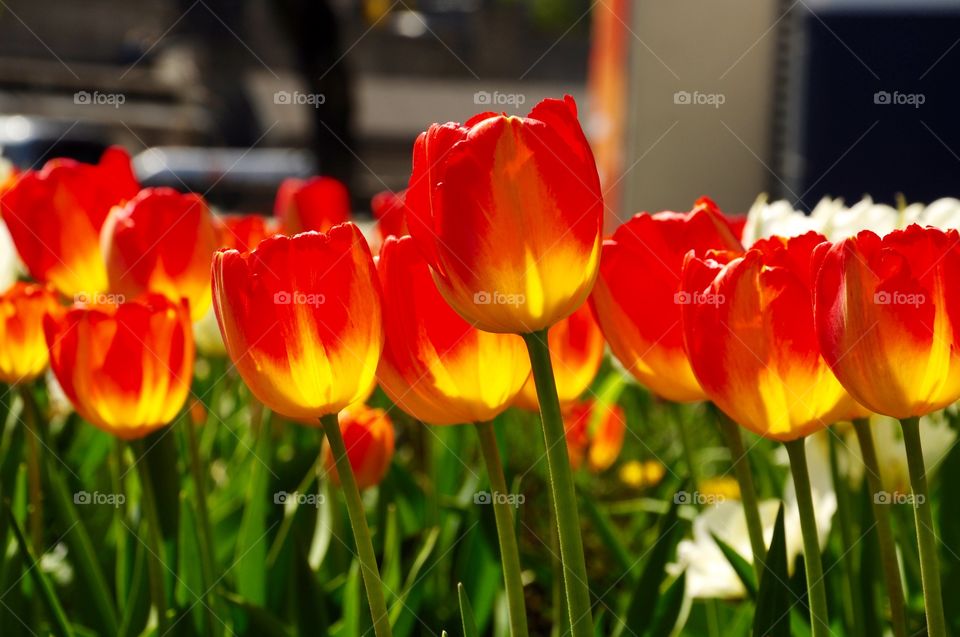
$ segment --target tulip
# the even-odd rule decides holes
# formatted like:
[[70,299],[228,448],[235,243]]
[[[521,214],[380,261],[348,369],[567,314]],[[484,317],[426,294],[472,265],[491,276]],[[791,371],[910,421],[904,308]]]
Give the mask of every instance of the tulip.
[[190,388],[194,353],[188,309],[184,303],[177,303],[157,294],[149,294],[135,300],[117,305],[75,306],[61,318],[48,314],[43,323],[51,368],[64,392],[81,416],[95,426],[122,439],[140,438],[172,421],[184,404]]
[[368,246],[355,224],[343,224],[326,234],[307,232],[291,238],[281,235],[270,237],[249,253],[223,249],[215,254],[213,266],[214,306],[227,352],[256,398],[275,411],[293,419],[312,419],[337,412],[366,397],[372,387],[383,340],[380,287]]
[[443,300],[430,277],[429,268],[409,236],[401,239],[389,238],[383,246],[377,268],[384,296],[385,344],[377,374],[382,388],[395,404],[416,419],[435,425],[478,422],[491,420],[510,406],[530,374],[530,367],[523,341],[518,335],[482,332],[462,319]]
[[854,409],[852,400],[831,372],[819,349],[813,318],[813,306],[809,262],[814,248],[826,240],[819,234],[809,233],[788,240],[777,237],[759,242],[745,254],[724,265],[720,262],[731,255],[714,254],[712,259],[690,255],[684,268],[681,293],[688,302],[682,306],[683,328],[692,369],[707,395],[736,422],[759,435],[782,441],[796,440],[839,420]]
[[371,200],[371,209],[374,217],[377,222],[377,231],[380,241],[385,241],[387,237],[392,236],[400,237],[409,234],[407,227],[407,208],[405,200],[405,191],[394,193],[390,191],[383,191],[375,195]]
[[59,316],[63,313],[56,293],[47,286],[18,282],[0,296],[0,381],[11,384],[29,382],[41,375],[48,365],[49,357],[43,329],[43,320],[46,315]]
[[574,312],[585,300],[597,275],[603,216],[603,202],[595,162],[576,117],[576,106],[569,96],[563,100],[547,99],[538,104],[525,118],[483,113],[462,124],[433,125],[415,141],[413,172],[405,199],[409,208],[408,227],[431,266],[440,291],[458,313],[485,331],[528,334],[549,327]]
[[880,238],[869,230],[818,252],[819,270],[816,281],[816,327],[823,353],[837,377],[854,397],[870,410],[900,419],[913,491],[928,631],[931,637],[942,637],[946,632],[934,527],[927,492],[926,470],[919,431],[919,418],[960,399],[960,334],[955,326],[960,325],[960,306],[951,292],[960,280],[960,234],[955,230],[944,231],[913,225]]
[[108,285],[107,274],[99,244],[100,231],[112,207],[133,198],[139,189],[126,153],[117,147],[106,150],[98,165],[89,165],[66,159],[50,160],[40,171],[26,171],[0,193],[0,209],[20,256],[32,277],[42,282],[49,282],[65,296],[91,295],[104,291]]
[[[592,383],[602,362],[605,347],[604,340],[589,304],[586,303],[575,312],[555,325],[548,333],[548,343],[557,386],[558,396],[563,410],[571,406]],[[515,404],[524,409],[531,411],[539,411],[539,406],[534,379],[530,376],[518,396]]]
[[621,451],[626,428],[624,412],[619,405],[590,400],[578,402],[570,408],[565,417],[565,430],[571,465],[576,470],[585,463],[590,472],[599,473],[613,465]]
[[295,420],[318,419],[325,433],[340,479],[356,542],[364,582],[377,637],[390,636],[390,624],[378,568],[359,490],[336,413],[366,397],[372,389],[383,342],[380,285],[367,242],[354,223],[334,226],[328,233],[305,232],[292,237],[277,235],[267,239],[249,253],[221,249],[214,256],[212,271],[214,307],[227,353],[253,394],[270,409]]
[[859,402],[875,412],[902,419],[929,414],[960,399],[960,333],[955,326],[960,326],[960,305],[948,291],[960,284],[960,236],[955,230],[946,232],[914,225],[902,231],[896,231],[881,238],[869,230],[822,250],[822,263],[816,285],[816,308],[817,328],[824,356],[841,382]]
[[413,170],[405,198],[409,209],[408,228],[428,262],[440,293],[463,318],[486,332],[524,334],[538,390],[551,485],[571,628],[574,637],[584,637],[593,632],[591,607],[572,476],[563,437],[563,426],[546,339],[546,329],[573,313],[587,299],[598,272],[604,207],[595,160],[579,124],[573,99],[544,99],[525,118],[485,113],[474,116],[464,124],[435,124],[419,136],[414,147]]
[[682,292],[688,295],[682,313],[685,342],[693,370],[707,395],[735,421],[758,434],[784,442],[789,455],[803,531],[813,637],[821,637],[828,624],[826,599],[804,438],[855,411],[851,398],[830,371],[817,342],[813,309],[812,254],[826,238],[813,232],[788,239],[776,237],[758,242],[743,256],[730,259],[730,255],[688,256],[682,274]]
[[[394,428],[388,415],[381,409],[370,408],[362,404],[358,404],[341,411],[338,418],[347,451],[347,455],[357,481],[358,488],[362,490],[375,486],[383,480],[389,468],[394,452]],[[329,444],[324,444],[322,453],[325,470],[334,484],[340,486],[340,480]]]
[[234,249],[243,252],[247,252],[257,247],[262,240],[275,233],[273,221],[259,214],[221,214],[213,217],[214,226],[216,231],[218,248]]
[[738,252],[743,251],[728,221],[710,199],[700,198],[689,213],[662,212],[656,214],[640,213],[616,230],[612,238],[604,243],[599,278],[590,299],[601,329],[614,354],[629,372],[655,393],[673,401],[683,402],[703,400],[705,395],[692,370],[684,348],[680,314],[688,295],[679,291],[680,275],[686,253],[690,250],[701,252],[712,249]]
[[275,217],[279,219],[284,233],[292,235],[307,231],[328,232],[332,227],[350,221],[351,206],[348,190],[344,184],[332,177],[314,177],[306,180],[293,178],[283,180],[277,192],[274,210]]
[[[398,238],[390,236],[383,245],[377,267],[384,298],[385,343],[377,374],[382,388],[395,404],[415,418],[434,425],[475,422],[483,454],[494,492],[508,493],[496,440],[489,421],[509,407],[530,375],[530,366],[523,340],[518,335],[484,332],[470,325],[448,306],[431,279],[429,267],[417,250],[411,237]],[[524,637],[527,633],[522,580],[512,512],[509,505],[498,501],[494,507],[503,565],[511,632],[514,637]]]
[[182,194],[170,188],[147,188],[121,207],[115,207],[105,222],[102,232],[102,245],[111,290],[125,296],[133,297],[148,291],[164,294],[173,300],[188,299],[192,320],[199,320],[210,306],[209,266],[217,244],[217,236],[209,209],[202,197],[194,194]]

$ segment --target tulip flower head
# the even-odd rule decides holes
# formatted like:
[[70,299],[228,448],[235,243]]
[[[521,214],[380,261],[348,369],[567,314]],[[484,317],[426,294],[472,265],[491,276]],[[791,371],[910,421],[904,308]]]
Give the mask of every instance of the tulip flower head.
[[377,230],[380,240],[383,241],[390,236],[400,237],[409,234],[406,221],[407,213],[407,208],[405,200],[405,191],[394,193],[390,191],[383,191],[375,195],[371,200],[371,208],[373,215],[377,222]]
[[603,201],[595,161],[580,126],[572,98],[548,99],[541,102],[524,118],[483,112],[463,124],[435,124],[417,138],[414,150],[413,170],[406,196],[409,229],[431,267],[437,285],[447,302],[464,318],[484,331],[525,334],[547,328],[573,313],[584,302],[592,287],[598,270],[603,214]]
[[956,230],[945,231],[913,225],[880,238],[870,230],[818,251],[820,267],[816,283],[816,327],[824,357],[845,387],[859,402],[875,412],[898,418],[926,415],[960,399],[960,302],[955,293],[960,285],[960,237]]
[[188,300],[192,318],[197,321],[210,306],[209,266],[212,256],[217,247],[217,235],[209,209],[202,197],[194,194],[182,194],[170,188],[147,188],[123,206],[114,208],[105,223],[102,232],[102,247],[112,291],[132,298],[147,291],[161,293],[176,301],[184,297]]
[[18,282],[0,296],[0,381],[11,384],[30,381],[38,377],[47,368],[49,356],[43,329],[44,317],[49,314],[55,317],[62,315],[63,309],[55,292],[48,286]]
[[50,366],[65,394],[81,416],[95,426],[122,439],[140,438],[172,421],[185,403],[191,384],[194,355],[189,312],[185,303],[172,301],[160,294],[148,294],[138,299],[117,305],[76,305],[61,318],[49,314],[44,320],[44,330],[50,353]]
[[[589,303],[585,303],[575,312],[555,325],[548,333],[548,344],[561,408],[567,407],[577,400],[594,380],[602,362],[605,344]],[[539,412],[539,404],[534,379],[530,376],[517,398],[516,405],[529,411]]]
[[280,235],[268,238],[250,253],[222,249],[215,254],[212,273],[214,306],[227,352],[254,395],[269,408],[291,419],[316,421],[321,415],[332,414],[366,397],[372,388],[383,341],[380,286],[367,243],[356,226],[349,223],[334,227],[328,234],[308,232],[291,237]]
[[590,472],[598,473],[613,465],[621,451],[626,428],[624,414],[622,408],[615,404],[607,404],[592,400],[578,402],[569,409],[564,417],[567,444],[571,465],[576,470],[585,463]]
[[247,252],[257,247],[262,240],[275,233],[273,220],[258,214],[220,214],[213,217],[217,240],[217,247]]
[[285,234],[292,235],[307,231],[327,232],[334,226],[350,221],[351,204],[347,188],[342,182],[330,177],[314,177],[306,180],[294,178],[285,179],[279,187],[275,201],[274,214],[280,221],[282,230]]
[[530,364],[523,340],[518,335],[483,332],[466,322],[448,306],[434,284],[427,264],[409,236],[401,239],[388,238],[382,249],[377,267],[384,295],[385,346],[378,370],[378,378],[383,389],[396,405],[415,418],[430,424],[441,425],[491,420],[511,404],[530,374]]
[[776,237],[758,242],[743,256],[713,253],[700,257],[689,254],[682,274],[682,290],[691,300],[682,310],[685,342],[692,368],[706,395],[739,424],[760,435],[782,441],[796,440],[843,418],[856,409],[821,355],[814,325],[810,255],[826,239],[814,232],[789,239]]
[[[387,474],[394,452],[394,430],[391,420],[383,410],[368,407],[359,403],[343,410],[338,418],[348,458],[356,479],[358,488],[362,490],[379,484]],[[340,484],[333,455],[329,445],[325,440],[322,452],[325,471],[335,485]]]
[[128,154],[117,148],[109,148],[98,165],[89,165],[67,159],[50,160],[40,171],[28,171],[18,176],[15,181],[0,193],[0,209],[20,256],[33,278],[50,283],[65,296],[90,295],[105,291],[108,286],[107,274],[100,248],[100,231],[112,207],[123,203],[138,194],[139,186],[133,174]]
[[590,299],[599,325],[613,353],[628,371],[655,393],[672,401],[683,402],[703,400],[705,395],[691,369],[684,346],[680,311],[690,296],[680,290],[680,276],[686,252],[693,250],[699,253],[713,249],[740,253],[742,249],[729,221],[709,198],[700,198],[689,213],[663,212],[654,214],[642,213],[623,224],[603,246],[599,278]]

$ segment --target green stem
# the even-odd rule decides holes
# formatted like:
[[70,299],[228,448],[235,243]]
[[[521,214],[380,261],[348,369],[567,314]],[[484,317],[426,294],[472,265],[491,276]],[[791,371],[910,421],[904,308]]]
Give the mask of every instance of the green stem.
[[388,613],[383,591],[383,587],[361,497],[349,459],[336,414],[328,414],[319,418],[330,445],[347,508],[353,531],[364,583],[377,637],[389,637],[391,633]]
[[788,453],[794,482],[803,541],[805,570],[807,582],[811,621],[811,637],[826,637],[830,633],[828,617],[827,603],[816,519],[812,499],[812,493],[806,457],[804,437],[784,443]]
[[508,489],[493,427],[490,422],[477,422],[475,426],[479,436],[481,450],[490,482],[502,564],[504,571],[504,581],[508,603],[508,612],[512,637],[525,637],[528,633],[519,551],[515,529],[513,513],[506,497]]
[[692,490],[698,491],[700,483],[700,476],[699,467],[695,461],[695,455],[692,444],[687,420],[683,411],[683,406],[679,404],[671,404],[670,406],[678,430],[685,462],[687,465]]
[[[831,476],[837,500],[837,514],[843,547],[852,547],[855,543],[851,504],[847,478],[840,472],[836,434],[831,431],[829,438],[829,456]],[[855,552],[848,549],[841,558],[843,564],[846,602],[843,604],[845,624],[855,637],[865,636],[862,601],[856,575],[858,571]]]
[[31,387],[27,384],[21,384],[17,386],[23,403],[23,418],[27,431],[27,461],[29,504],[29,527],[32,546],[37,555],[41,555],[45,550],[43,543],[43,497],[41,461],[41,442],[39,426],[41,421],[39,410],[34,398]]
[[892,530],[891,520],[888,506],[878,500],[877,496],[883,489],[879,465],[873,438],[868,419],[864,418],[852,421],[857,435],[869,488],[871,495],[872,508],[876,523],[877,535],[885,583],[889,600],[892,626],[895,637],[906,637],[907,633],[905,613],[904,591],[897,556],[897,549]]
[[540,406],[552,496],[556,518],[565,589],[573,637],[590,637],[594,632],[584,555],[572,473],[569,460],[564,428],[547,340],[547,329],[523,336],[528,350]]
[[163,546],[163,541],[154,485],[146,456],[147,450],[140,440],[132,444],[142,492],[142,504],[147,521],[148,529],[148,543],[149,563],[148,574],[151,595],[157,614],[158,634],[163,635],[168,631],[167,604],[164,582],[164,564],[162,556]]
[[926,474],[919,431],[919,418],[913,417],[900,420],[903,434],[914,501],[914,511],[921,565],[921,576],[929,637],[947,637],[937,553],[936,538],[926,479]]
[[741,432],[739,426],[723,413],[718,411],[718,424],[732,458],[734,472],[738,483],[753,555],[753,565],[759,583],[766,557],[766,548],[764,540],[762,520],[759,512],[758,499]]
[[212,532],[206,498],[206,482],[204,478],[204,471],[195,426],[188,417],[182,417],[182,427],[186,437],[195,496],[195,502],[198,519],[198,540],[200,556],[201,585],[204,592],[205,620],[205,633],[212,636],[217,632],[218,624],[214,610],[215,601],[212,591],[214,584]]

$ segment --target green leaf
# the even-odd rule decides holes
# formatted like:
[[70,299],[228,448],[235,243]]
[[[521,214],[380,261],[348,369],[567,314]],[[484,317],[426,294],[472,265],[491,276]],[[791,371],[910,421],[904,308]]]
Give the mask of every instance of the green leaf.
[[714,540],[729,563],[737,575],[751,599],[756,599],[757,590],[755,570],[752,565],[748,562],[734,549],[714,534],[711,534]]
[[[146,548],[143,542],[137,541],[131,543],[135,548],[135,553],[128,598],[124,599],[123,614],[118,633],[118,637],[132,637],[138,634],[145,624],[149,615],[150,605],[148,590]],[[123,532],[134,537],[124,527]]]
[[791,633],[791,593],[788,582],[787,560],[784,523],[784,509],[781,503],[777,517],[774,532],[764,565],[757,597],[753,628],[753,637],[789,637]]
[[419,581],[418,576],[423,567],[426,563],[436,544],[439,533],[439,528],[434,527],[423,541],[423,545],[414,562],[411,566],[402,592],[398,595],[397,600],[390,607],[389,611],[391,624],[396,623],[400,615],[405,609],[406,598],[410,595],[412,587],[416,585]]
[[580,501],[585,512],[592,522],[603,543],[607,547],[619,566],[620,574],[625,574],[629,572],[634,562],[606,513],[601,510],[594,501],[593,497],[588,494],[581,494]]
[[89,534],[74,505],[73,496],[68,490],[55,467],[46,462],[46,482],[53,510],[60,523],[66,531],[63,538],[68,548],[72,563],[76,568],[83,583],[82,589],[93,605],[102,633],[112,635],[117,634],[118,626],[118,618],[112,595]]
[[284,624],[277,618],[266,610],[234,594],[224,593],[221,597],[234,608],[235,612],[239,612],[242,616],[242,621],[246,628],[237,634],[261,637],[290,637],[290,634]]
[[248,462],[248,486],[245,497],[245,504],[236,545],[236,581],[238,594],[248,602],[261,607],[266,603],[266,572],[265,565],[269,544],[265,539],[267,508],[272,499],[269,494],[270,471],[264,463],[268,462],[272,456],[272,441],[269,420],[265,420],[259,432],[259,436],[253,456]]
[[656,611],[652,627],[648,633],[652,637],[669,637],[674,631],[684,603],[685,581],[685,571],[669,585],[662,595]]
[[661,594],[660,589],[665,577],[666,566],[673,552],[681,526],[678,516],[679,506],[674,502],[660,523],[657,540],[652,548],[627,609],[626,618],[626,625],[632,629],[636,627],[649,627],[653,620]]
[[74,633],[54,590],[52,585],[40,566],[20,527],[9,506],[6,506],[6,513],[20,549],[28,558],[27,570],[39,591],[42,602],[50,614],[55,632],[63,637],[73,637]]
[[476,625],[472,609],[465,589],[462,583],[458,583],[458,594],[462,625],[464,634],[464,637],[478,637],[479,634]]

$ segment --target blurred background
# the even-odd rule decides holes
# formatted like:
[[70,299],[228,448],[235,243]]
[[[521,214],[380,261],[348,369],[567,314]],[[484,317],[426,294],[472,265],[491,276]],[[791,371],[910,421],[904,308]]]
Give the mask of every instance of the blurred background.
[[960,194],[960,125],[956,116],[960,62],[960,0],[727,0],[326,0],[0,0],[0,153],[22,169],[60,155],[94,162],[107,144],[121,144],[133,154],[144,185],[167,185],[204,193],[215,206],[234,211],[269,211],[277,184],[283,177],[327,173],[348,183],[357,212],[364,215],[374,192],[404,188],[409,172],[412,141],[432,121],[461,121],[484,109],[524,114],[542,97],[573,94],[597,156],[611,220],[642,210],[688,209],[697,196],[708,193],[728,212],[744,212],[762,191],[808,210],[825,194],[854,201],[867,192],[881,202],[924,201]]

